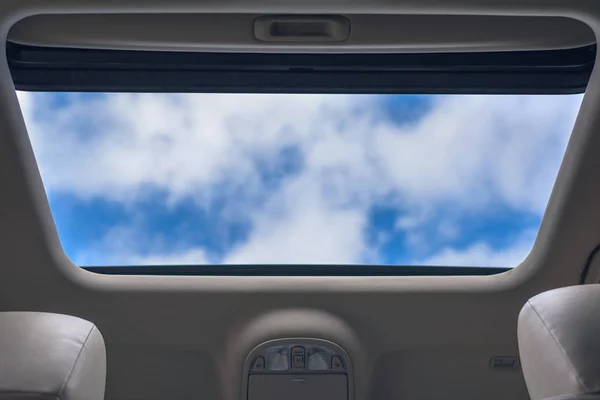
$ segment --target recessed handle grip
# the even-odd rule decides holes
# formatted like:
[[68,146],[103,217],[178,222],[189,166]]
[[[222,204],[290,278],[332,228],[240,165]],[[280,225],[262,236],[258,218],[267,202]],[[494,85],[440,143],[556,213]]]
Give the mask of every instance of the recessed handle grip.
[[257,18],[254,23],[254,33],[257,40],[268,42],[340,42],[345,40],[349,37],[350,31],[350,23],[348,19],[340,16],[263,16]]

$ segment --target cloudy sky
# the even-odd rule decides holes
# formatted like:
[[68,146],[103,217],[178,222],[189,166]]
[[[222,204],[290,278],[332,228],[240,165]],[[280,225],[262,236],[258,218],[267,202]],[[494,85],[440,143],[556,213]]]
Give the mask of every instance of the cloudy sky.
[[440,265],[463,266],[517,266],[531,249],[560,164],[582,96],[424,96],[161,94],[84,94],[18,93],[21,105],[62,244],[68,256],[78,265],[206,264],[292,263]]

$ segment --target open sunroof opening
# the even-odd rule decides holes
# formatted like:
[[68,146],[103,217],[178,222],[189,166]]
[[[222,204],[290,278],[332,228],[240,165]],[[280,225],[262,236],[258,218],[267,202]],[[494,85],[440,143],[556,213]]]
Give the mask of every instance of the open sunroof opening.
[[[353,55],[346,56],[194,54],[27,48],[8,46],[9,57],[24,116],[63,247],[74,263],[97,271],[130,273],[350,275],[459,274],[496,273],[518,265],[531,250],[563,156],[593,63],[594,47],[564,51],[571,59],[558,57],[555,52],[405,55]],[[438,77],[430,81],[415,76]]]

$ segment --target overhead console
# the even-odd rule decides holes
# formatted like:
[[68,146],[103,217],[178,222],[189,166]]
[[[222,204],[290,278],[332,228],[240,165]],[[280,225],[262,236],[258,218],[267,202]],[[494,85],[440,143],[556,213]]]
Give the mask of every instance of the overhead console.
[[248,356],[245,366],[242,399],[247,400],[277,400],[284,398],[291,400],[352,400],[354,384],[351,361],[347,353],[339,346],[326,340],[311,338],[286,338],[271,340],[264,343],[255,348]]
[[229,400],[351,400],[367,395],[369,375],[366,371],[368,366],[364,356],[364,348],[353,329],[343,320],[337,316],[319,310],[303,309],[281,309],[250,317],[232,326],[226,341],[226,348],[221,369],[224,399]]

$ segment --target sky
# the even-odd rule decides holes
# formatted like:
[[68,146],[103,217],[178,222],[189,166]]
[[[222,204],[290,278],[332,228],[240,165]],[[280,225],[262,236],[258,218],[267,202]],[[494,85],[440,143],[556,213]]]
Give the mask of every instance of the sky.
[[63,248],[77,265],[265,264],[370,264],[515,267],[527,256],[532,247],[582,99],[579,95],[526,96],[438,95],[141,94],[19,93],[19,100]]

